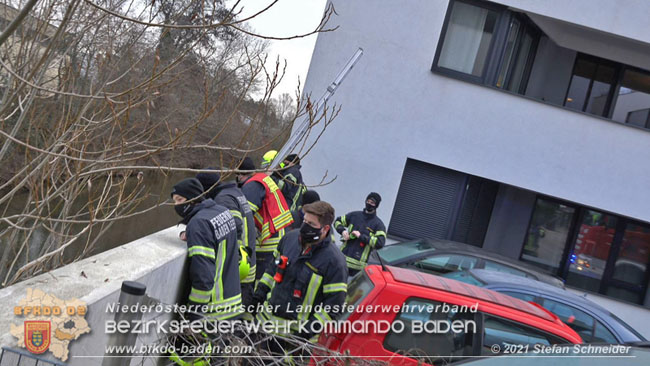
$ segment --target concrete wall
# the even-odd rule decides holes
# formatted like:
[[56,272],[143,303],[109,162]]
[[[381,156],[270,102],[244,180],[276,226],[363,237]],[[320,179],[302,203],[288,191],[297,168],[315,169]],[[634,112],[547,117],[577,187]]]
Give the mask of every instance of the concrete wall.
[[483,245],[483,248],[517,260],[519,260],[519,258],[527,231],[529,222],[535,205],[536,193],[505,185],[501,185],[495,201],[490,221]]
[[[0,290],[0,345],[18,348],[17,341],[9,332],[10,324],[21,325],[24,319],[13,316],[13,308],[26,294],[27,288],[37,288],[62,300],[76,298],[87,303],[88,311],[85,318],[91,329],[90,333],[81,335],[78,340],[73,340],[69,347],[71,357],[66,363],[70,365],[101,365],[107,342],[109,338],[105,331],[106,320],[114,320],[114,314],[106,312],[107,304],[118,302],[121,284],[126,280],[142,282],[147,286],[147,295],[156,298],[166,304],[182,303],[183,299],[186,252],[186,244],[177,238],[181,228],[173,227],[124,245]],[[159,337],[156,333],[139,337],[139,343],[149,344]],[[148,359],[143,364],[155,364],[156,359]],[[54,359],[48,351],[43,356],[49,359]],[[153,314],[147,314],[143,319],[150,319]],[[160,319],[172,317],[165,313]]]
[[650,184],[650,170],[642,169],[650,152],[650,133],[601,119],[436,74],[430,71],[448,3],[444,1],[412,0],[406,6],[401,2],[384,2],[380,7],[369,1],[338,1],[334,1],[338,15],[330,24],[341,26],[337,31],[319,34],[306,83],[306,91],[320,96],[356,49],[361,46],[366,53],[330,101],[343,109],[303,162],[303,173],[307,184],[318,184],[326,172],[328,178],[337,178],[331,185],[317,188],[323,200],[333,202],[338,214],[361,208],[367,192],[378,191],[384,199],[378,213],[385,223],[389,220],[406,159],[411,158],[639,219],[650,222],[650,195],[641,195]]

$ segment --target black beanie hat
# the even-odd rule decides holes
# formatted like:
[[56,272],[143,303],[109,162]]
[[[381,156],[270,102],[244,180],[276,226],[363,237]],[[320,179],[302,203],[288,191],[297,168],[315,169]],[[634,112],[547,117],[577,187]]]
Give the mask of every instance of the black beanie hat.
[[[188,178],[179,182],[174,186],[172,190],[171,195],[177,194],[189,200],[191,200],[202,195],[204,190],[199,180],[195,178]],[[202,201],[204,197],[201,197],[195,201]]]
[[315,202],[320,201],[320,197],[318,193],[316,191],[312,190],[307,190],[303,195],[302,201],[303,205],[309,204]]
[[369,193],[366,199],[366,201],[370,199],[371,199],[375,202],[375,206],[378,207],[381,201],[381,197],[378,193],[374,192],[370,192],[372,193]]
[[[220,179],[220,175],[219,173],[215,173],[201,172],[196,175],[196,177],[199,181],[203,187],[204,190],[209,189],[215,185]],[[209,167],[205,169],[212,170],[217,170],[213,167]]]
[[285,159],[285,161],[296,164],[300,164],[300,159],[298,155],[299,154],[289,154]]
[[256,168],[252,158],[248,157],[245,157],[240,164],[238,168],[238,170],[255,170]]

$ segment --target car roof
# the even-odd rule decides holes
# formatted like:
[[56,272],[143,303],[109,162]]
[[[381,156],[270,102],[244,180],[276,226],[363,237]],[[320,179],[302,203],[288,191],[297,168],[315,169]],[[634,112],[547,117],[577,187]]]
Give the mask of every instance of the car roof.
[[584,311],[588,311],[605,322],[610,326],[615,328],[618,336],[623,338],[623,342],[638,338],[645,339],[634,329],[605,308],[594,302],[584,297],[567,290],[563,289],[529,278],[524,278],[506,273],[480,269],[473,269],[467,271],[477,280],[483,283],[487,289],[518,290],[529,293],[534,293],[541,297],[550,298],[555,301],[571,305]]
[[608,315],[610,312],[599,305],[583,297],[564,289],[553,286],[543,282],[528,278],[518,276],[507,273],[481,269],[472,269],[467,271],[475,278],[486,286],[486,288],[507,287],[513,289],[519,289],[530,292],[532,291],[541,295],[548,295],[562,299],[579,306],[587,306],[591,309],[593,309]]
[[[560,287],[565,287],[562,280],[548,273],[546,273],[541,269],[519,262],[512,263],[517,259],[510,258],[494,252],[468,244],[453,241],[438,239],[434,239],[424,238],[392,244],[391,246],[396,245],[418,242],[425,246],[430,246],[431,250],[423,250],[416,255],[408,257],[410,261],[419,258],[425,258],[433,253],[441,251],[451,251],[464,254],[468,254],[485,259],[489,259],[499,263],[531,274],[535,276],[543,282],[555,284]],[[397,264],[403,262],[400,260],[394,263]]]
[[503,306],[521,311],[550,322],[555,322],[557,318],[549,312],[540,307],[513,297],[499,293],[495,291],[471,285],[458,281],[434,275],[397,267],[390,266],[386,266],[392,275],[395,281],[429,288],[461,295]]

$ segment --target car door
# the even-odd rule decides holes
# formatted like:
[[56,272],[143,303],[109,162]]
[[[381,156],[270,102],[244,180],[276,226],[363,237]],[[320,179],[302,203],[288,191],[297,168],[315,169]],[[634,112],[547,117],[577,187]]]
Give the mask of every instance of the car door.
[[[392,356],[390,364],[413,365],[421,364],[444,365],[461,360],[467,356],[471,356],[474,352],[474,338],[477,333],[475,317],[477,315],[471,312],[453,311],[453,306],[446,312],[442,301],[412,297],[405,301],[401,312],[394,318],[392,328],[385,337],[382,344],[385,353]],[[459,324],[457,331],[443,331],[447,322],[451,324]],[[404,330],[399,332],[395,324],[404,324]],[[431,311],[435,309],[440,311]]]

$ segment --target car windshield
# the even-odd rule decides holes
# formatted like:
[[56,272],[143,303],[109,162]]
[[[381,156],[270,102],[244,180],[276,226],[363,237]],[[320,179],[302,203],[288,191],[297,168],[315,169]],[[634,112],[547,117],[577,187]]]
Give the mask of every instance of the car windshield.
[[485,285],[469,273],[464,271],[460,271],[458,272],[450,272],[445,274],[439,275],[442,277],[448,278],[460,281],[469,284],[474,285],[479,287],[483,287]]
[[383,261],[389,263],[395,262],[408,257],[419,253],[425,251],[432,251],[436,249],[432,244],[425,241],[413,241],[411,242],[407,242],[390,245],[387,246],[378,251],[377,252]]
[[342,312],[340,320],[346,320],[352,312],[349,310],[356,309],[359,305],[373,289],[374,285],[365,272],[366,271],[362,271],[354,277],[352,281],[348,284],[346,301],[346,305],[343,312]]

